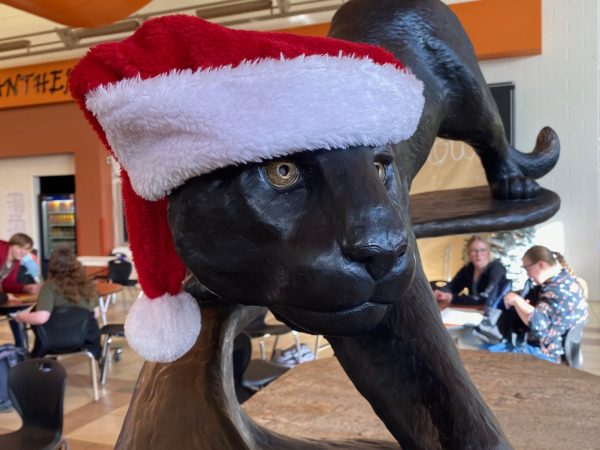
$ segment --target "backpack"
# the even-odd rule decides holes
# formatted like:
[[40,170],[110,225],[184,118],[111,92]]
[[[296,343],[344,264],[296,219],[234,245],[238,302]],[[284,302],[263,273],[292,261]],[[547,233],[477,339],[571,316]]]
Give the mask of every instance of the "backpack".
[[16,365],[27,358],[27,352],[24,348],[17,347],[12,344],[4,344],[0,346],[0,403],[9,400],[8,389],[8,375],[10,368]]

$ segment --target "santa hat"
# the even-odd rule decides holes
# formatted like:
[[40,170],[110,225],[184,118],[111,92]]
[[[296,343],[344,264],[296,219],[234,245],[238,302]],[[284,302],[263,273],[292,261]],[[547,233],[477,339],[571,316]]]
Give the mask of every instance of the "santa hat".
[[196,300],[181,290],[186,268],[176,253],[167,220],[167,194],[190,178],[227,166],[261,161],[304,151],[380,145],[399,142],[410,137],[416,129],[424,103],[422,84],[389,53],[378,47],[327,38],[228,29],[192,16],[177,15],[153,19],[143,24],[135,34],[121,42],[102,44],[92,49],[73,70],[70,79],[70,90],[99,135],[121,166],[126,216],[131,248],[144,296],[135,302],[125,322],[125,333],[132,348],[147,360],[165,362],[177,359],[193,346],[200,331],[200,313]]

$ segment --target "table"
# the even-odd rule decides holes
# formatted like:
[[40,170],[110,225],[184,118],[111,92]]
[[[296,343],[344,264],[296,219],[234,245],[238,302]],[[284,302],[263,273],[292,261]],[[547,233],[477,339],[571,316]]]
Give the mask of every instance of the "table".
[[[6,316],[6,319],[1,320],[11,320],[9,314],[23,310],[28,308],[36,303],[38,297],[34,294],[19,293],[13,294],[18,300],[10,300],[0,306],[0,315]],[[22,324],[17,322],[19,326],[19,330],[21,335],[24,348],[28,350],[29,341],[26,327]]]
[[[95,275],[99,274],[106,275],[106,271],[109,262],[117,258],[114,256],[78,256],[77,259],[86,269],[96,269],[96,271],[92,271],[89,275]],[[132,271],[129,277],[130,280],[137,280],[137,273],[135,268],[135,264],[132,264]]]
[[460,305],[452,306],[447,303],[442,303],[438,302],[442,316],[442,320],[453,341],[458,345],[462,339],[466,339],[472,332],[473,328],[480,323],[483,317],[484,305]]
[[[111,302],[114,303],[116,298],[116,294],[122,291],[123,287],[120,284],[104,282],[96,282],[99,297],[98,300],[102,324],[106,326],[107,322],[106,313]],[[12,312],[18,311],[27,308],[36,303],[37,299],[37,296],[32,294],[14,294],[18,301],[11,300],[1,305],[0,306],[0,313],[7,315]]]
[[[472,380],[496,416],[515,449],[538,449],[553,450],[598,448],[600,440],[600,409],[597,404],[600,397],[600,377],[575,369],[542,361],[528,355],[504,354],[467,350],[460,350],[461,358]],[[388,442],[394,440],[367,402],[356,390],[335,358],[326,358],[299,365],[253,396],[241,406],[255,421],[271,430],[288,436],[338,440],[353,439],[373,439]]]
[[109,262],[115,259],[115,256],[78,256],[77,259],[84,267],[107,267]]

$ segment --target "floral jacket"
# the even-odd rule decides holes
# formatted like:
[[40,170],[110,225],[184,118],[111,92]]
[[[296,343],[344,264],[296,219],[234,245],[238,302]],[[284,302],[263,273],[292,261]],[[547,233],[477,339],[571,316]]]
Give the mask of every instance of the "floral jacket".
[[530,316],[529,326],[531,331],[530,336],[539,342],[540,348],[545,354],[559,362],[564,353],[563,342],[563,337],[569,329],[582,322],[586,321],[588,317],[588,304],[585,298],[581,287],[573,276],[563,269],[560,273],[543,283],[539,291],[538,304]]

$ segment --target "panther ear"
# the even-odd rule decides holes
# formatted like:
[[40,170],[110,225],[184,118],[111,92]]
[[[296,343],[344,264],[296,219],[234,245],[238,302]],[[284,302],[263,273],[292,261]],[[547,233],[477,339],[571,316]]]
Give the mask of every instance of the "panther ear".
[[135,303],[126,324],[126,334],[132,346],[146,358],[153,361],[172,361],[186,352],[196,341],[200,328],[200,316],[197,304],[180,290],[186,269],[175,250],[167,220],[167,194],[190,178],[230,165],[264,160],[310,150],[382,145],[408,139],[416,129],[424,103],[422,84],[389,53],[378,47],[333,39],[228,29],[192,16],[179,15],[148,20],[130,37],[119,43],[102,44],[93,48],[73,70],[69,82],[71,92],[103,141],[123,167],[123,191],[131,248],[145,298]]

